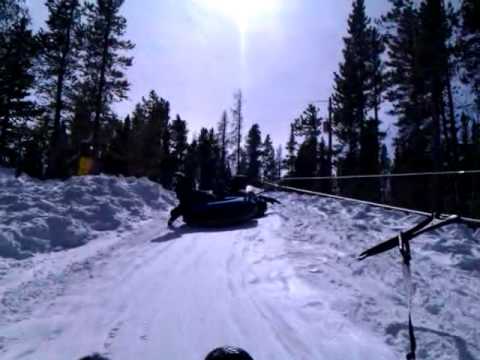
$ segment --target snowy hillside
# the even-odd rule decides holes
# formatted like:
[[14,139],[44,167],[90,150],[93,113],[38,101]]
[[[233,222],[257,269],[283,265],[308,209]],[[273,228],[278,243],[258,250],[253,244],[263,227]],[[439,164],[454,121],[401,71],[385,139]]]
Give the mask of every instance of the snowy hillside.
[[[141,359],[200,360],[212,348],[227,344],[244,347],[258,360],[402,359],[408,346],[406,327],[406,294],[397,250],[360,262],[354,259],[360,252],[417,222],[419,217],[346,202],[292,194],[274,193],[284,204],[272,207],[266,217],[240,227],[213,231],[188,228],[179,224],[175,231],[166,227],[168,212],[174,203],[173,195],[146,180],[118,179],[101,176],[72,179],[65,183],[58,182],[40,183],[26,178],[16,179],[4,170],[0,175],[0,359],[74,359],[97,351],[116,360]],[[412,269],[415,286],[413,317],[416,326],[419,359],[480,359],[480,233],[456,224],[414,240]]]
[[74,178],[65,183],[56,181],[38,182],[27,177],[15,178],[12,171],[0,168],[0,255],[9,258],[22,259],[30,256],[34,253],[72,248],[86,243],[91,240],[103,235],[106,231],[122,232],[132,228],[137,222],[151,218],[151,211],[162,209],[166,210],[172,205],[174,200],[170,193],[160,190],[159,186],[146,180],[126,179],[116,179],[103,176]]

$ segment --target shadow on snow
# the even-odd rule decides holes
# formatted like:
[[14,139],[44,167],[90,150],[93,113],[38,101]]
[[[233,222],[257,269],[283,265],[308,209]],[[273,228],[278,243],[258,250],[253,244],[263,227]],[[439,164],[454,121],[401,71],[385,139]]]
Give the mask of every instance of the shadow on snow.
[[201,227],[189,226],[184,224],[177,228],[170,228],[170,231],[166,233],[155,239],[151,240],[152,243],[161,243],[179,239],[184,235],[195,233],[215,233],[228,232],[238,230],[242,230],[254,228],[258,226],[258,220],[251,220],[245,223],[237,225],[222,227]]

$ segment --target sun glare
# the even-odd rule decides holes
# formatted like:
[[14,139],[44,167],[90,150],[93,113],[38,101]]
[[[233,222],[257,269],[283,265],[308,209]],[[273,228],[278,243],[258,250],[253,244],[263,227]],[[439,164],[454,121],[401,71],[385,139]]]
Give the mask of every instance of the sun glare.
[[245,33],[253,20],[269,15],[278,8],[279,4],[278,5],[279,0],[196,0],[194,1],[208,8],[219,12],[233,20],[241,33]]

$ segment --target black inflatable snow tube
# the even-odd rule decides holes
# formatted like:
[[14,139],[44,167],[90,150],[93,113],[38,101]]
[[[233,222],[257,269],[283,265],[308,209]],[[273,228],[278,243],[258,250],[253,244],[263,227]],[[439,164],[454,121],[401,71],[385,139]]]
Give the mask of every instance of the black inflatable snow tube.
[[252,198],[248,197],[230,197],[220,201],[216,201],[198,205],[194,205],[184,216],[185,223],[191,226],[208,227],[218,227],[235,225],[246,222],[258,216],[259,211],[259,207],[257,199]]

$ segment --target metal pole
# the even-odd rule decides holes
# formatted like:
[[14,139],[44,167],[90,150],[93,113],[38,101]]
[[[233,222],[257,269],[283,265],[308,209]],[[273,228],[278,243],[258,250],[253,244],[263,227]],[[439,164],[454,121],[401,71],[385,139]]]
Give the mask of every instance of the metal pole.
[[332,169],[333,165],[332,158],[332,134],[333,130],[332,125],[332,115],[333,117],[332,101],[331,96],[328,101],[328,153],[328,158],[329,170],[328,175],[331,176],[333,172]]

